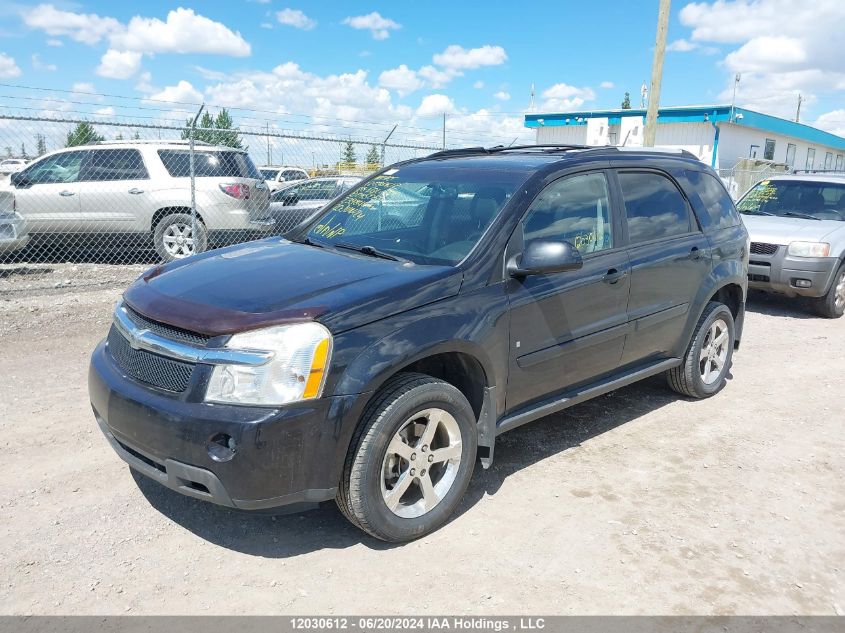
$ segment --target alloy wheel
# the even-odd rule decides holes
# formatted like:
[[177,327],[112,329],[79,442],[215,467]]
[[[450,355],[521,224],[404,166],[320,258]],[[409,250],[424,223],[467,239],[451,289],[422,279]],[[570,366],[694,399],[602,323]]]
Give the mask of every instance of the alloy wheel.
[[728,355],[730,339],[728,325],[723,319],[717,319],[710,327],[704,339],[699,356],[699,366],[701,378],[704,384],[710,385],[720,378]]
[[164,247],[168,254],[173,257],[179,259],[187,257],[194,254],[194,242],[192,228],[190,225],[182,223],[175,223],[168,226],[165,230],[162,237]]
[[455,481],[460,466],[462,451],[462,439],[459,425],[453,416],[446,411],[438,408],[429,408],[416,413],[403,424],[393,437],[387,448],[382,467],[381,490],[384,502],[393,513],[403,518],[417,518],[432,510],[448,493]]

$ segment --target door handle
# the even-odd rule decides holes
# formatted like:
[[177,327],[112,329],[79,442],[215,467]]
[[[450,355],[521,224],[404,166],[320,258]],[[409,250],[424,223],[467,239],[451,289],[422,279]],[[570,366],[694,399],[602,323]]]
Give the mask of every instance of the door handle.
[[67,190],[62,190],[59,195],[65,197],[69,197],[75,195],[75,192]]
[[624,270],[619,270],[615,268],[610,268],[607,272],[602,279],[605,283],[614,284],[618,282],[626,277],[628,273]]
[[697,246],[693,246],[691,250],[689,255],[689,259],[694,261],[699,260],[700,260],[702,256],[702,252],[701,251]]
[[127,191],[129,192],[127,193],[135,195],[141,194],[145,193],[143,192],[145,191],[137,188],[133,188]]

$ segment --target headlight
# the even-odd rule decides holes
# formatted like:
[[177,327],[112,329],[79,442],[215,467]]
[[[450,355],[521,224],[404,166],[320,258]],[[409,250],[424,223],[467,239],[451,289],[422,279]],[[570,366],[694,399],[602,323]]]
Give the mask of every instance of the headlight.
[[788,247],[788,255],[799,257],[827,257],[830,252],[830,244],[817,242],[791,242]]
[[274,354],[270,361],[261,366],[227,365],[215,366],[207,388],[205,400],[209,402],[273,406],[304,400],[318,398],[321,394],[330,359],[332,340],[330,332],[319,323],[310,322],[266,328],[234,335],[225,347],[232,349],[246,349],[268,351]]

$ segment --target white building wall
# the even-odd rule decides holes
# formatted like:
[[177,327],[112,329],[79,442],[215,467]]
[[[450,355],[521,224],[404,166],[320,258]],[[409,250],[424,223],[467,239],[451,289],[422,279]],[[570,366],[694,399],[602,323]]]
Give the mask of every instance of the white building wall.
[[[657,125],[656,145],[663,148],[687,150],[706,163],[710,164],[713,148],[714,127],[708,123],[669,123]],[[573,125],[571,126],[560,126],[538,127],[536,139],[537,144],[587,144],[587,125]],[[622,142],[620,138],[621,131],[619,125],[612,125],[609,129],[609,137],[612,144],[618,144]]]
[[845,155],[843,151],[827,146],[809,143],[800,139],[745,126],[727,123],[719,123],[721,130],[718,151],[718,161],[720,169],[731,169],[738,160],[751,157],[751,146],[756,144],[757,159],[764,159],[765,141],[770,138],[775,141],[774,161],[780,163],[787,163],[787,152],[788,144],[794,144],[796,148],[793,168],[798,169],[807,169],[807,162],[808,149],[815,149],[814,169],[825,169],[825,157],[827,153],[832,153],[831,169],[835,168],[837,155]]

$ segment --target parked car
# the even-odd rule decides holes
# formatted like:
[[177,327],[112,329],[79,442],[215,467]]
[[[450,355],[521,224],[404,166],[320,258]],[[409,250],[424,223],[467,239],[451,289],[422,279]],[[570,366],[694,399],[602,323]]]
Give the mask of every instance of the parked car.
[[0,212],[0,256],[13,252],[22,248],[29,242],[29,236],[27,233],[25,220],[18,213],[6,213]]
[[64,149],[45,155],[12,176],[10,186],[14,196],[16,210],[26,219],[33,238],[60,244],[72,236],[95,248],[106,245],[111,236],[143,239],[144,244],[153,246],[164,261],[172,261],[205,250],[209,244],[222,244],[249,239],[272,229],[274,224],[269,215],[269,190],[246,152],[226,147],[201,144],[195,152],[196,186],[196,206],[199,219],[196,239],[192,232],[189,156],[185,141],[116,141]]
[[751,237],[751,259],[749,267],[749,287],[792,297],[809,297],[819,315],[829,318],[840,318],[845,312],[845,176],[829,174],[774,176],[757,184],[744,195],[737,205]]
[[29,162],[25,159],[10,158],[0,161],[0,175],[9,175],[23,169]]
[[272,193],[270,199],[270,212],[276,223],[277,231],[282,232],[294,227],[313,215],[334,199],[362,180],[360,177],[339,176],[335,177],[316,178],[303,181],[288,183],[282,183],[281,187]]
[[259,170],[264,178],[271,192],[275,191],[287,183],[308,179],[309,175],[307,171],[298,167],[272,166],[264,166],[259,168]]
[[705,399],[723,389],[742,330],[747,283],[747,233],[734,206],[714,171],[686,152],[671,153],[629,149],[532,146],[443,152],[398,164],[362,182],[284,240],[272,239],[200,255],[188,262],[158,266],[140,277],[124,294],[108,336],[93,353],[88,384],[95,417],[116,453],[137,471],[185,495],[240,509],[297,507],[333,499],[351,522],[377,538],[398,542],[420,537],[443,524],[458,506],[479,457],[484,468],[493,462],[496,435],[649,376],[666,373],[670,388],[686,396]]

